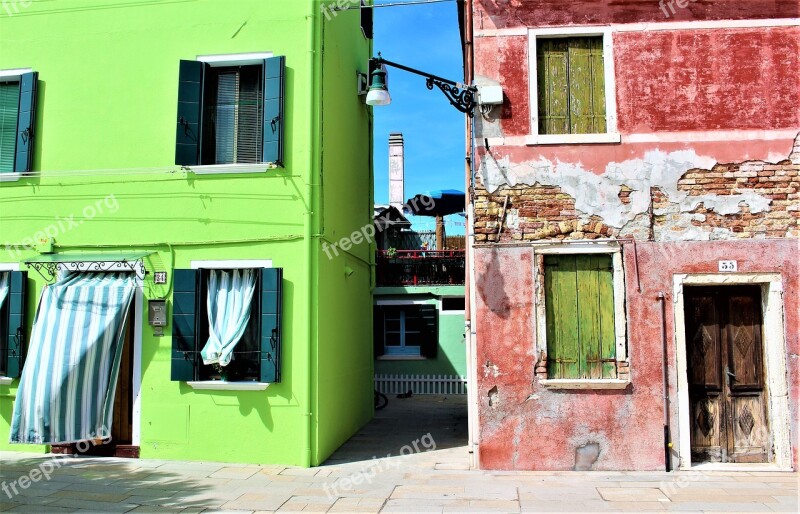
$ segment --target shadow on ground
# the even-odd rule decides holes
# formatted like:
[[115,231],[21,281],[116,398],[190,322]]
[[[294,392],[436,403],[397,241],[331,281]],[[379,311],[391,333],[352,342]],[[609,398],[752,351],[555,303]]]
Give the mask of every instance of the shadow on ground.
[[219,464],[167,462],[161,461],[45,454],[40,457],[32,456],[24,458],[3,459],[0,463],[0,511],[58,512],[69,511],[124,512],[139,507],[170,510],[217,508],[228,500],[209,493],[207,485],[223,465]]
[[[352,437],[322,465],[328,466],[386,457],[387,455],[396,456],[410,452],[416,453],[460,447],[466,447],[468,442],[467,421],[467,404],[465,395],[444,396],[434,395],[423,395],[400,399],[389,394],[389,404],[385,409],[376,411],[375,418]],[[417,441],[418,452],[413,445]]]

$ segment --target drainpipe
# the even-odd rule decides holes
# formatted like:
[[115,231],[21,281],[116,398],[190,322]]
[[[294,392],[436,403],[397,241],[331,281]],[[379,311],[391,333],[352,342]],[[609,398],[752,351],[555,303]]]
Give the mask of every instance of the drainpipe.
[[669,405],[669,393],[668,389],[669,385],[668,372],[668,351],[666,331],[666,300],[664,292],[659,292],[657,297],[660,302],[661,312],[662,361],[663,383],[663,391],[664,445],[665,467],[667,472],[672,471],[671,460],[671,449],[673,445],[671,439],[670,428]]
[[317,114],[321,100],[318,90],[316,63],[316,19],[317,9],[314,0],[309,0],[307,47],[308,49],[307,78],[308,92],[307,99],[310,103],[309,112],[309,158],[308,181],[306,185],[306,196],[308,204],[308,216],[304,228],[304,235],[307,246],[303,264],[308,272],[308,283],[307,290],[308,302],[307,313],[308,317],[307,360],[307,378],[298,381],[301,387],[298,397],[301,409],[305,408],[305,423],[302,423],[305,446],[301,459],[301,466],[310,467],[312,462],[313,432],[313,410],[312,393],[313,387],[312,378],[315,371],[314,358],[314,328],[315,290],[314,286],[317,276],[317,269],[313,268],[315,261],[314,256],[316,239],[312,237],[313,231],[312,223],[315,215],[314,186],[320,169],[317,137],[321,137]]
[[[478,426],[477,363],[476,340],[476,325],[473,314],[476,310],[475,303],[474,234],[474,223],[472,171],[473,162],[472,143],[473,129],[472,118],[465,116],[465,177],[466,193],[465,197],[467,218],[466,230],[465,277],[465,333],[467,349],[468,435],[468,445],[470,461],[470,469],[479,467],[478,456]],[[466,0],[464,4],[464,82],[468,85],[472,84],[474,76],[473,42],[473,0]]]

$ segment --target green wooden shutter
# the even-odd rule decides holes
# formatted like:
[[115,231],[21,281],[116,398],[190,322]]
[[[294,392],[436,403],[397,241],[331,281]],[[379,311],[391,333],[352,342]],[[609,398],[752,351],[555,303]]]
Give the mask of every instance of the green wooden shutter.
[[384,356],[384,311],[381,305],[373,305],[373,357]]
[[552,378],[579,379],[616,378],[613,279],[610,255],[547,255],[545,259],[545,294],[548,358],[548,375]]
[[438,309],[436,305],[423,304],[419,306],[419,314],[422,320],[422,324],[421,328],[422,332],[421,337],[420,354],[425,357],[430,358],[436,358],[438,347]]
[[19,96],[20,86],[18,81],[0,83],[0,172],[13,172],[15,168],[14,166],[17,135],[17,127],[19,107]]
[[19,378],[23,366],[26,347],[25,328],[25,308],[27,275],[25,272],[13,271],[10,275],[9,289],[6,301],[8,305],[6,312],[8,317],[6,325],[7,329],[6,340],[6,357],[5,376],[11,378]]
[[281,364],[282,328],[282,268],[263,268],[261,272],[261,331],[260,354],[260,382],[276,383],[281,381]]
[[270,162],[280,166],[284,165],[284,141],[285,113],[284,107],[285,97],[285,56],[276,56],[264,60],[264,104],[262,162]]
[[38,80],[38,72],[30,72],[22,75],[20,79],[19,101],[17,125],[16,151],[14,169],[15,172],[29,172],[32,168],[33,142],[34,138],[36,105]]
[[206,67],[205,63],[196,61],[180,60],[178,102],[175,164],[188,166],[201,164],[201,154],[203,103],[203,86]]
[[171,381],[191,381],[197,379],[198,353],[198,317],[202,311],[199,307],[199,302],[203,300],[198,295],[199,270],[177,269],[174,272],[174,280],[172,311],[172,340]]
[[574,256],[565,256],[545,255],[545,297],[547,332],[547,350],[548,376],[552,378],[579,378],[579,352],[577,314],[576,262]]
[[537,65],[539,134],[569,134],[569,103],[568,52],[568,40],[564,38],[537,40]]
[[568,43],[569,105],[569,132],[573,134],[602,133],[606,131],[605,116],[605,102],[602,37],[585,37],[583,38],[569,38]]

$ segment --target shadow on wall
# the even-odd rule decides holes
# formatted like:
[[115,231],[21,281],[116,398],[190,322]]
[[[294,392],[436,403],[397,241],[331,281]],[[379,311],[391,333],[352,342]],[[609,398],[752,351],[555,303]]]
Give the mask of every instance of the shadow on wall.
[[494,248],[490,250],[491,258],[484,270],[477,279],[477,289],[484,303],[491,312],[504,319],[509,318],[510,304],[509,299],[506,293],[504,280],[501,265],[498,256],[498,249]]

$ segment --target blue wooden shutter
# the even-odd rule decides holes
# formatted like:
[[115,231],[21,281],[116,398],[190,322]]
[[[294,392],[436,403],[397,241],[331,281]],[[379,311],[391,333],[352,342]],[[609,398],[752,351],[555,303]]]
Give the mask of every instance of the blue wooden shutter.
[[196,379],[196,372],[198,352],[197,339],[197,318],[201,310],[197,308],[200,300],[198,293],[199,270],[178,269],[174,271],[174,281],[172,311],[172,340],[171,381],[190,381]]
[[261,330],[260,353],[260,382],[276,383],[281,381],[281,366],[282,326],[282,268],[263,268],[261,275]]
[[436,305],[423,304],[419,306],[419,311],[422,321],[422,331],[421,338],[420,353],[423,357],[432,358],[436,358],[438,347],[438,328],[437,324],[438,318],[438,310]]
[[283,167],[284,145],[284,133],[285,119],[284,112],[285,84],[285,56],[276,56],[264,60],[264,120],[262,158],[262,162],[270,162]]
[[25,328],[25,299],[27,276],[25,272],[14,271],[10,273],[10,280],[7,300],[8,304],[7,313],[7,335],[5,376],[12,378],[19,378],[23,365],[26,347]]
[[38,72],[32,72],[21,75],[20,82],[19,112],[17,122],[17,137],[14,172],[27,172],[31,171],[32,161],[36,105],[38,78]]
[[179,165],[200,165],[201,156],[203,92],[203,85],[206,66],[204,62],[181,60],[180,65],[177,122],[175,163]]

